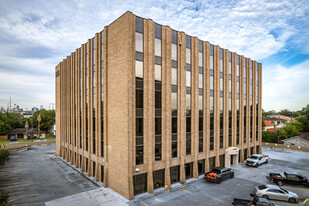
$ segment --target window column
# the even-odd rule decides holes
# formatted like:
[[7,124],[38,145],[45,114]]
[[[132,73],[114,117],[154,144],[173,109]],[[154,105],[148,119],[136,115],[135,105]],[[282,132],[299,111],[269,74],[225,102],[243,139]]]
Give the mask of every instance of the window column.
[[203,89],[204,80],[203,69],[203,43],[200,39],[199,42],[199,82],[198,80],[199,86],[199,148],[198,152],[200,153],[204,151],[203,144],[203,117],[204,107],[204,103],[203,98],[204,100]]
[[186,36],[186,155],[191,155],[191,142],[192,144],[191,137],[191,38],[190,36]]
[[143,127],[143,81],[144,73],[143,68],[144,70],[143,59],[143,19],[138,17],[136,17],[136,26],[135,39],[136,43],[135,48],[136,48],[135,59],[135,80],[136,92],[135,90],[136,102],[136,165],[139,165],[144,164],[144,148]]
[[162,29],[161,25],[157,24],[155,24],[155,161],[161,161],[162,159],[162,120],[161,116],[162,112]]
[[100,83],[100,95],[101,95],[99,99],[100,99],[100,105],[101,117],[100,124],[101,130],[100,139],[101,137],[100,146],[100,156],[103,157],[104,157],[104,104],[103,99],[104,95],[103,90],[104,92],[103,81],[103,68],[104,52],[103,47],[104,39],[103,30],[100,35],[101,35],[100,38],[101,42],[100,43],[100,70],[101,74]]
[[210,140],[209,144],[210,146],[210,150],[214,150],[214,46],[212,45],[210,45],[210,89],[209,87],[210,91]]
[[177,66],[178,68],[177,59],[177,32],[173,30],[172,31],[172,54],[171,56],[172,60],[172,64],[171,73],[172,79],[171,104],[172,128],[171,151],[171,157],[175,159],[178,155],[178,145],[177,138],[178,138],[177,131],[178,133],[177,127],[177,123],[178,103],[178,85]]
[[231,147],[232,145],[232,54],[233,53],[229,52],[229,122],[228,120],[229,124],[229,130],[228,143],[228,147]]
[[220,143],[219,148],[223,148],[223,133],[224,135],[223,129],[224,131],[223,126],[224,125],[223,123],[224,103],[224,75],[223,54],[223,50],[224,49],[220,48],[220,102],[219,100],[220,106]]

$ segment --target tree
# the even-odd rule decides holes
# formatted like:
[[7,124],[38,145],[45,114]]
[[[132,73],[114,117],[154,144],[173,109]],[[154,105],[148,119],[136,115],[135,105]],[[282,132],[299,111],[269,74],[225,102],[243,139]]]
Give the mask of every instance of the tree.
[[9,116],[8,118],[7,114],[3,113],[0,113],[0,134],[4,134],[11,130],[11,126]]
[[288,124],[284,127],[283,127],[278,130],[278,134],[281,139],[284,139],[298,135],[300,132],[300,131],[296,125],[294,124],[288,123],[290,124]]
[[[38,122],[37,120],[39,113],[41,117],[40,125],[40,129],[45,131],[49,131],[53,126],[55,122],[55,110],[49,110],[41,109],[33,114],[33,127],[36,128],[38,127]],[[30,128],[32,125],[32,117],[29,117],[27,120]]]
[[273,143],[277,143],[278,139],[278,133],[276,132],[266,131],[262,131],[262,141],[265,142]]
[[264,119],[266,116],[273,115],[277,114],[275,110],[267,111],[267,112],[262,109],[262,118]]
[[301,125],[302,123],[303,128],[299,131],[302,132],[309,132],[309,121],[306,115],[301,115],[297,117],[296,116],[297,123],[298,121]]
[[284,109],[280,111],[279,110],[278,114],[283,115],[289,117],[293,116],[293,112],[287,109]]

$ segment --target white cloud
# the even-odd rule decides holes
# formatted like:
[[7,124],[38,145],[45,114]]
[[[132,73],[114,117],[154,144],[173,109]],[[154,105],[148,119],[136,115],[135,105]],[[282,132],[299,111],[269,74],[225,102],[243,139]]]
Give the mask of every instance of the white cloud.
[[309,78],[309,60],[289,68],[284,67],[280,65],[276,65],[272,68],[265,68],[263,72],[263,88],[262,92],[263,102],[263,107],[266,111],[270,110],[274,110],[279,111],[282,109],[288,109],[294,111],[298,110],[305,106],[309,103],[309,86],[308,82]]
[[[6,83],[14,82],[15,78],[21,81],[29,76],[29,72],[37,73],[37,76],[30,76],[37,82],[47,83],[50,87],[54,88],[54,67],[67,56],[82,44],[116,19],[128,9],[137,15],[152,19],[156,22],[170,27],[222,47],[255,60],[261,60],[285,49],[287,44],[292,41],[305,52],[309,54],[309,43],[307,30],[309,21],[308,17],[309,7],[307,0],[294,1],[284,0],[275,0],[270,2],[266,0],[218,1],[202,0],[194,2],[184,0],[176,1],[163,0],[153,1],[149,0],[141,1],[101,1],[97,0],[91,1],[82,0],[68,1],[41,1],[37,0],[31,1],[22,1],[13,0],[0,2],[0,48],[0,75],[2,79],[6,73],[10,73],[4,82],[0,81],[0,89],[1,95],[0,106],[4,106],[8,95],[17,94],[14,90],[7,91],[4,102],[2,98],[3,93],[1,89],[7,87]],[[27,102],[31,92],[34,91],[31,86],[32,82],[27,80],[27,84],[17,90],[24,91],[20,95],[20,101]],[[41,92],[37,99],[33,98],[31,102],[39,104],[43,101],[54,101],[54,89],[46,89],[50,97],[39,98],[45,94]],[[45,55],[39,55],[33,52],[36,48]],[[27,53],[27,55],[20,55],[20,53]],[[51,74],[51,79],[46,77]]]

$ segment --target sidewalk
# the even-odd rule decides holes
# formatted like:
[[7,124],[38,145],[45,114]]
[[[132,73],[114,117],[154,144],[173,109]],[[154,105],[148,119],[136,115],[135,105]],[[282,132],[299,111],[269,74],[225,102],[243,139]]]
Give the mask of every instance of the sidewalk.
[[129,201],[117,194],[109,188],[105,188],[101,187],[103,188],[96,189],[66,197],[50,201],[45,203],[46,206],[57,206],[62,205],[71,206],[97,206],[101,205],[108,206],[113,206],[117,205],[121,206],[125,206],[129,205],[124,201]]

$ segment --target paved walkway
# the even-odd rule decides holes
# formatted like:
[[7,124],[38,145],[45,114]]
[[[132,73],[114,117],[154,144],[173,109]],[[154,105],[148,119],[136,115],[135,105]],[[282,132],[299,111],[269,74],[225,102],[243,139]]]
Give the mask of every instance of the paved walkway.
[[81,193],[66,197],[46,202],[46,206],[57,206],[61,205],[72,206],[98,206],[102,205],[107,206],[127,206],[128,204],[124,203],[129,200],[127,200],[121,196],[108,188],[98,188],[100,189],[96,189]]

